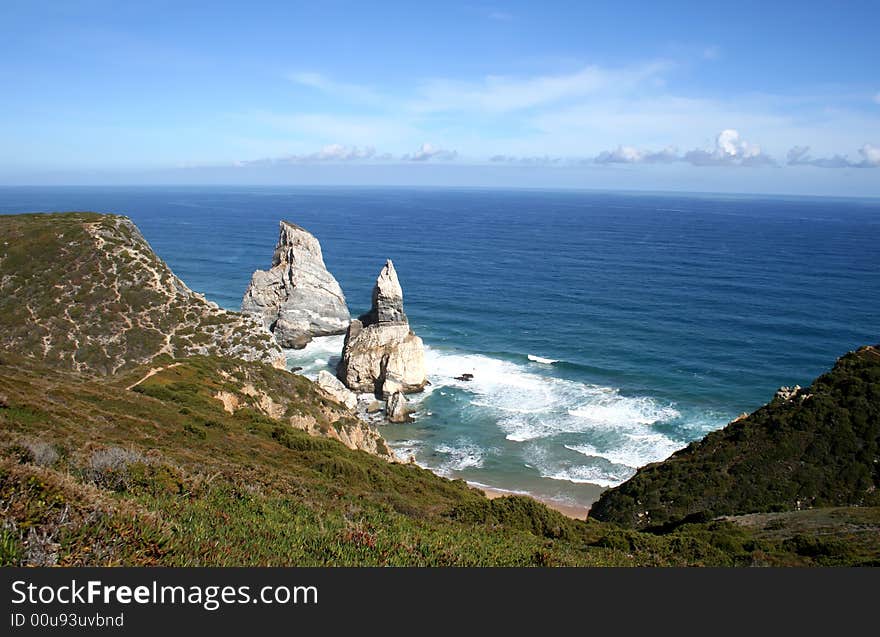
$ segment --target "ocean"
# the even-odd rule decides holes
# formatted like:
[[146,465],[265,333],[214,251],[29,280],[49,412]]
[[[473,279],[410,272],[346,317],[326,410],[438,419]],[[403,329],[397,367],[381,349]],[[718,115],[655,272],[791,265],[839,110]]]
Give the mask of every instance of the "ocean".
[[[237,310],[253,270],[268,268],[282,217],[308,229],[320,239],[327,266],[343,287],[353,316],[368,310],[372,285],[386,258],[395,260],[411,325],[426,343],[430,388],[412,399],[418,411],[414,423],[382,426],[382,433],[398,454],[444,475],[513,492],[524,492],[567,505],[588,505],[602,488],[622,483],[641,465],[664,459],[679,448],[768,401],[780,385],[807,384],[849,349],[880,341],[880,200],[686,194],[564,191],[389,188],[212,187],[0,188],[0,213],[84,210],[130,215],[155,250],[188,285],[224,307]],[[336,363],[343,337],[327,337],[288,357],[311,376]],[[454,380],[464,373],[474,374],[471,382]]]

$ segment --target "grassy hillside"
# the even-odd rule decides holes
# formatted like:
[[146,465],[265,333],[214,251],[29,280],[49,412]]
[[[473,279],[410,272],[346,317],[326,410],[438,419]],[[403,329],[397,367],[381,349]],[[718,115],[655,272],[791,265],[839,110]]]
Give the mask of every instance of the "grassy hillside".
[[160,354],[175,356],[214,354],[284,364],[276,342],[253,318],[222,310],[188,288],[153,252],[133,223],[123,216],[88,213],[55,214],[0,215],[0,345],[43,360],[52,365],[94,374],[108,374],[139,365]]
[[645,528],[676,524],[688,519],[704,519],[720,515],[792,510],[843,505],[880,506],[880,350],[876,347],[864,347],[839,359],[834,368],[790,399],[777,398],[749,416],[733,423],[678,452],[666,461],[640,469],[628,482],[604,493],[591,511],[591,517],[636,528]]
[[[640,533],[609,524],[571,520],[526,497],[489,499],[460,481],[448,481],[414,465],[390,463],[364,451],[352,451],[336,440],[315,437],[265,413],[256,403],[229,412],[215,395],[231,362],[211,357],[159,362],[176,365],[129,390],[125,389],[148,372],[147,366],[114,378],[96,378],[51,368],[24,357],[0,353],[0,560],[1,564],[266,565],[715,565],[873,563],[878,559],[876,538],[880,529],[880,509],[860,509],[860,528],[846,520],[824,532],[820,542],[792,522],[776,523],[773,533],[732,520],[687,525],[665,534]],[[313,417],[317,429],[340,426],[324,416],[327,401],[305,380],[288,408]],[[284,373],[262,365],[256,373]]]
[[[676,522],[648,533],[611,523],[572,520],[525,496],[489,500],[463,482],[444,479],[414,465],[389,462],[382,437],[306,379],[272,367],[277,351],[273,338],[237,314],[221,311],[184,286],[149,248],[129,220],[114,215],[73,214],[0,216],[0,565],[828,565],[880,563],[880,507],[809,510],[773,515],[708,519],[715,514],[789,508],[793,497],[818,505],[875,502],[878,354],[872,348],[843,359],[837,369],[790,403],[775,403],[659,466],[637,473],[661,477],[647,492],[650,525]],[[627,485],[601,500],[604,518],[640,527],[643,505]],[[768,500],[768,484],[786,487]],[[694,511],[702,521],[678,523]]]

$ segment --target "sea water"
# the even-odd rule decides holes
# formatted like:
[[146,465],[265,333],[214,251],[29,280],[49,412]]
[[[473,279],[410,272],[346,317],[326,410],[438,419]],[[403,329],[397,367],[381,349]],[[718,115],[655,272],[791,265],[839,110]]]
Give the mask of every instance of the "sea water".
[[[414,423],[381,426],[382,432],[396,452],[444,475],[515,492],[526,492],[568,503],[589,504],[601,488],[620,484],[642,465],[664,459],[679,448],[768,401],[779,385],[807,384],[849,349],[880,341],[880,200],[604,192],[395,188],[171,187],[92,188],[0,188],[0,212],[90,210],[130,215],[157,252],[188,285],[226,308],[237,309],[253,270],[269,266],[281,218],[303,225],[320,239],[326,264],[343,287],[353,316],[368,310],[373,283],[386,258],[395,260],[411,325],[425,342],[430,387],[410,400],[417,411]],[[311,377],[338,362],[343,337],[318,338],[304,350],[289,352],[289,362]],[[455,380],[467,372],[472,381]]]

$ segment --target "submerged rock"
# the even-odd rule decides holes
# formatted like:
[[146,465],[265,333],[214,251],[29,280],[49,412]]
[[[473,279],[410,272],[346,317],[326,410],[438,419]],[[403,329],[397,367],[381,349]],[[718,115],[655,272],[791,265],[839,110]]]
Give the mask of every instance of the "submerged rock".
[[265,327],[270,330],[281,347],[298,349],[303,347],[314,337],[345,333],[350,316],[344,295],[337,281],[326,268],[318,240],[306,230],[289,222],[281,221],[279,237],[273,257],[271,270],[255,272],[242,300],[241,311],[260,316]]
[[337,378],[328,372],[323,370],[319,372],[315,382],[318,387],[327,395],[333,399],[351,409],[357,408],[357,396],[351,391]]
[[474,375],[470,373],[464,373],[459,376],[455,377],[455,380],[468,381],[472,381],[474,377]]
[[406,399],[404,395],[401,391],[397,391],[388,398],[386,405],[386,417],[389,422],[394,423],[403,423],[411,421]]
[[358,319],[352,320],[347,331],[337,375],[347,387],[357,392],[371,392],[386,398],[397,392],[411,393],[421,391],[427,382],[424,360],[424,348],[422,340],[412,332],[403,309],[403,294],[393,263],[389,259],[379,275],[373,291],[371,310]]

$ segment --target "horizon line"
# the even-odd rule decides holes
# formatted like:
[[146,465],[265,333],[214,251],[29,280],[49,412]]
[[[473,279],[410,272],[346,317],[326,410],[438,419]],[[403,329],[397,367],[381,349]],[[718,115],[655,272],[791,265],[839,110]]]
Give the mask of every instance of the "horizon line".
[[880,201],[880,194],[872,195],[811,194],[787,192],[768,192],[660,189],[617,189],[570,186],[460,185],[376,184],[310,184],[268,183],[242,184],[192,183],[127,183],[109,184],[105,183],[7,184],[0,183],[0,189],[49,189],[68,188],[72,189],[89,188],[124,189],[149,188],[275,188],[302,189],[348,189],[352,190],[363,189],[458,190],[485,191],[568,192],[623,194],[698,195],[702,196],[775,197],[858,200]]

